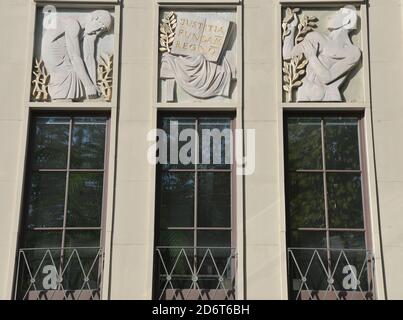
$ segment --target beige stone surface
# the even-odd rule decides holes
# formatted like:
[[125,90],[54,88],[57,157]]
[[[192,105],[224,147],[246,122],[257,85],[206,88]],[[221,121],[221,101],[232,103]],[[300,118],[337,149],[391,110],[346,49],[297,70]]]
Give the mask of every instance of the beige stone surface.
[[[110,296],[104,295],[105,299],[151,299],[154,243],[154,168],[149,165],[146,156],[149,145],[145,136],[156,124],[155,88],[157,84],[155,60],[158,46],[157,39],[157,1],[145,0],[125,0],[122,10],[120,85],[117,118],[117,139],[111,143],[111,150],[116,147],[116,179],[113,183],[115,195],[108,216],[113,223],[111,258],[104,281],[110,281]],[[283,229],[284,229],[281,151],[283,107],[280,103],[279,80],[280,64],[278,0],[244,0],[243,79],[239,78],[239,85],[243,81],[243,110],[237,109],[238,121],[244,115],[244,127],[256,129],[256,172],[250,176],[237,178],[238,196],[243,196],[244,206],[240,200],[237,210],[244,214],[245,225],[239,227],[245,231],[245,248],[238,248],[245,270],[239,273],[248,299],[286,299],[285,248]],[[367,136],[371,145],[373,132],[374,152],[366,155],[368,161],[376,163],[376,169],[369,173],[377,177],[377,184],[371,185],[371,199],[379,199],[379,210],[374,206],[372,214],[379,218],[381,226],[375,225],[372,229],[381,231],[383,263],[377,263],[377,268],[384,268],[386,290],[381,286],[389,299],[403,299],[401,263],[403,263],[403,150],[400,145],[403,134],[403,91],[401,87],[403,75],[403,39],[402,34],[403,0],[371,0],[369,11],[369,33],[372,109],[365,109],[366,117],[372,111],[373,127],[367,122]],[[27,115],[26,109],[30,106],[25,101],[29,79],[30,40],[32,36],[30,17],[33,9],[33,0],[0,0],[0,38],[3,44],[0,51],[0,285],[0,299],[10,299],[12,295],[12,284],[22,185]],[[198,1],[168,0],[169,3],[194,3]],[[375,247],[380,247],[379,237],[374,236]],[[235,4],[240,2],[230,0],[225,2]],[[343,105],[339,110],[348,109]],[[238,237],[244,236],[240,231]]]

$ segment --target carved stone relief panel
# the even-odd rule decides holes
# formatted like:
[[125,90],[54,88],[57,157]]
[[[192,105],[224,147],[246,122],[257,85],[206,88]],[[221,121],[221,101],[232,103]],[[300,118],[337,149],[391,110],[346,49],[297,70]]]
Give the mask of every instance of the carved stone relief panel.
[[297,7],[284,7],[282,13],[282,47],[283,69],[283,102],[364,102],[364,87],[362,69],[362,48],[360,11],[355,6],[347,5],[338,7],[327,8]]
[[89,100],[103,102],[111,102],[112,96],[114,41],[114,10],[84,9],[67,9],[56,6],[38,7],[36,19],[31,96],[31,101],[44,102],[63,101],[80,102]]
[[183,103],[189,102],[194,103],[206,101],[223,102],[233,102],[237,96],[237,75],[236,10],[191,10],[180,9],[176,10],[160,10],[159,41],[159,82],[158,101],[165,103]]

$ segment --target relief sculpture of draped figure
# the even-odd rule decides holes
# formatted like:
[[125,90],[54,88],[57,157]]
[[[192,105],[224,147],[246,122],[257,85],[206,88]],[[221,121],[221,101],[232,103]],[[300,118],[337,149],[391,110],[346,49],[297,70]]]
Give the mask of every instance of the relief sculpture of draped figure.
[[[112,55],[107,55],[98,48],[100,39],[107,35],[113,27],[113,16],[108,10],[95,10],[91,12],[69,12],[57,11],[52,14],[45,13],[42,23],[40,46],[37,52],[37,60],[34,69],[35,80],[32,95],[35,101],[55,101],[59,100],[78,101],[90,100],[101,98],[106,101],[110,101],[112,80]],[[42,91],[45,95],[38,94],[38,79],[41,74],[46,81],[41,82]]]
[[231,98],[231,85],[236,79],[236,70],[234,54],[232,50],[228,50],[230,39],[235,27],[234,23],[225,19],[213,18],[186,12],[170,12],[164,14],[160,26],[160,50],[161,54],[160,65],[160,79],[163,81],[165,92],[162,102],[174,102],[178,100],[175,93],[177,88],[197,100],[204,100],[217,97]]

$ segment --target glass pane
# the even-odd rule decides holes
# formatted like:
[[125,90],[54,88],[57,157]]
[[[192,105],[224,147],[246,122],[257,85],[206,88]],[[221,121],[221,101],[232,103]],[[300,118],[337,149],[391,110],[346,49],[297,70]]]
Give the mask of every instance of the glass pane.
[[364,228],[363,215],[362,193],[361,184],[361,178],[359,174],[341,173],[329,173],[327,176],[328,202],[329,220],[330,227],[335,228]]
[[[158,276],[159,283],[158,286],[160,291],[158,297],[166,289],[171,289],[171,284],[173,288],[184,288],[189,289],[192,284],[192,276],[195,271],[194,268],[194,248],[182,248],[166,247],[162,248],[158,247],[156,256],[155,257],[155,271]],[[166,284],[168,280],[170,283],[167,288]]]
[[63,288],[66,290],[98,290],[101,282],[101,278],[99,274],[99,270],[102,262],[102,254],[100,248],[87,248],[83,249],[68,249],[64,250],[63,281]]
[[[235,275],[233,271],[235,264],[235,252],[230,248],[199,248],[197,251],[197,267],[199,280],[198,283],[201,289],[215,289],[224,285],[228,289],[232,288],[232,280]],[[222,277],[222,282],[220,285],[220,277]]]
[[[88,284],[91,289],[97,289],[99,284],[98,271],[102,257],[99,249],[100,243],[100,230],[67,230],[66,232],[65,247],[68,248],[64,250],[64,263],[63,267],[65,271],[63,275],[63,285],[66,290],[77,290],[83,288],[88,291]],[[88,282],[85,282],[85,277],[88,277]]]
[[28,228],[41,227],[60,227],[63,225],[66,179],[66,173],[60,172],[56,172],[52,173],[48,172],[32,173],[29,209],[28,208],[27,226]]
[[24,235],[23,247],[26,248],[60,248],[62,245],[62,231],[27,231]]
[[231,246],[231,231],[226,231],[206,230],[201,230],[197,232],[197,246],[200,247],[209,247],[207,248],[216,247],[225,247],[230,248]]
[[288,167],[290,170],[301,169],[322,169],[321,125],[321,117],[310,118],[288,117],[288,150],[287,154],[288,158]]
[[100,230],[67,230],[65,237],[65,247],[68,248],[98,248],[100,245]]
[[185,230],[160,230],[159,241],[159,246],[183,247],[193,247],[194,245],[194,233],[193,231]]
[[213,168],[230,169],[232,157],[232,142],[231,121],[230,119],[216,118],[200,118],[198,124],[199,146],[199,161],[200,163],[199,168],[203,169],[208,168]]
[[198,200],[198,227],[231,227],[231,172],[200,172],[199,175]]
[[167,134],[168,144],[167,154],[169,161],[169,165],[163,165],[163,169],[171,168],[169,169],[186,168],[194,168],[196,160],[195,158],[197,153],[196,146],[195,132],[196,128],[196,118],[167,117],[163,119],[162,128]]
[[323,177],[321,173],[290,173],[288,185],[289,201],[288,212],[289,210],[289,225],[291,229],[304,228],[312,228],[325,227],[324,195],[323,186]]
[[318,250],[299,248],[288,249],[288,270],[290,294],[290,299],[299,299],[304,300],[310,298],[308,290],[312,290],[312,296],[315,296],[316,292],[320,290],[326,290],[328,287],[328,257],[326,249]]
[[335,286],[337,290],[355,291],[360,289],[364,290],[368,290],[369,285],[368,280],[368,269],[371,258],[368,251],[365,248],[365,236],[364,232],[331,232],[330,235],[332,268],[334,271]]
[[363,232],[330,232],[330,244],[331,248],[344,249],[364,249],[366,248],[365,243],[365,233]]
[[194,173],[182,172],[163,172],[161,175],[161,187],[160,227],[193,227],[194,223]]
[[358,120],[355,118],[326,118],[324,122],[325,124],[325,134],[326,156],[326,165],[327,169],[348,169],[359,170],[360,168],[359,148],[358,127]]
[[60,248],[56,249],[50,249],[46,248],[42,249],[38,249],[33,250],[27,249],[21,249],[19,256],[19,264],[18,266],[19,274],[17,290],[17,299],[33,299],[34,295],[40,293],[36,290],[42,290],[57,289],[57,278],[60,268],[60,255],[61,251]]
[[327,248],[326,237],[326,232],[322,231],[291,231],[289,234],[289,247],[302,248]]
[[67,167],[67,161],[68,149],[70,118],[52,117],[39,117],[34,120],[33,154],[33,164],[34,168],[59,169]]
[[76,169],[104,169],[105,138],[106,128],[106,118],[102,117],[96,117],[92,118],[75,118],[73,125],[71,157],[71,168]]
[[72,227],[100,227],[101,223],[103,196],[103,173],[70,173],[68,202],[67,209],[67,226]]

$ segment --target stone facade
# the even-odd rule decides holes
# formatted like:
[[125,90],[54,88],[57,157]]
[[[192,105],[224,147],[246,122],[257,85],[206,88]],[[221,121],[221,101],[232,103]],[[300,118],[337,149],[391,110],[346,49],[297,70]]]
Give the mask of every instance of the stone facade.
[[[235,185],[237,228],[236,246],[238,251],[237,299],[288,299],[284,175],[284,157],[283,114],[284,110],[363,111],[365,131],[365,163],[367,171],[367,202],[371,225],[372,250],[375,258],[376,294],[378,299],[403,299],[401,264],[403,260],[403,196],[403,152],[398,141],[403,133],[403,91],[400,87],[403,76],[403,42],[400,33],[403,21],[403,0],[302,1],[298,0],[220,0],[218,5],[214,0],[124,0],[124,7],[116,0],[87,1],[85,7],[77,0],[64,1],[2,0],[0,4],[2,50],[0,62],[1,77],[0,82],[0,138],[2,149],[0,155],[0,299],[11,299],[13,294],[18,234],[22,204],[30,111],[39,110],[93,110],[109,112],[111,120],[106,207],[103,299],[152,299],[155,209],[155,167],[148,163],[147,154],[150,144],[147,140],[147,133],[157,125],[157,111],[186,109],[200,111],[234,111],[237,128],[256,129],[256,165],[254,174],[237,177]],[[114,67],[110,84],[111,95],[104,99],[100,89],[97,99],[80,99],[76,102],[37,98],[32,100],[32,73],[38,49],[38,34],[37,5],[60,5],[68,11],[92,12],[96,10],[106,10],[112,14],[114,23],[111,33],[115,41],[98,42],[112,58]],[[287,7],[301,8],[308,15],[315,14],[320,21],[342,8],[347,3],[357,9],[359,26],[351,36],[351,46],[356,44],[355,60],[339,74],[348,77],[353,66],[359,65],[343,89],[343,98],[313,104],[287,101],[283,86],[283,22]],[[182,80],[165,70],[170,75],[161,80],[160,19],[165,12],[184,12],[188,14],[208,10],[215,12],[211,18],[217,26],[226,27],[225,21],[231,22],[233,35],[229,66],[223,78],[231,93],[220,95],[225,89],[215,91],[212,98],[201,88],[170,93],[174,85],[170,80],[175,80],[176,91]],[[216,56],[208,56],[208,63],[215,63]],[[167,91],[160,97],[163,85]]]

